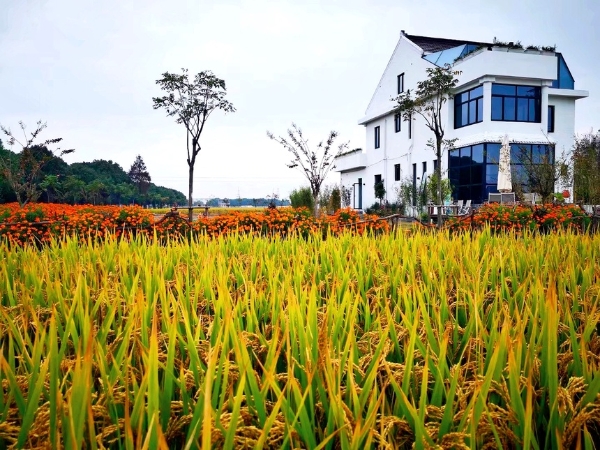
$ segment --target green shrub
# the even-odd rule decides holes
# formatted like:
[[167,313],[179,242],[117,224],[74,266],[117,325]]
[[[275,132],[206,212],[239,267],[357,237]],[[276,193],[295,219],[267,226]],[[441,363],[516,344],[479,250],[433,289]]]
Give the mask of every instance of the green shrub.
[[290,201],[293,208],[298,208],[303,207],[307,208],[311,211],[315,210],[314,209],[314,202],[311,191],[310,187],[303,187],[298,189],[294,189],[290,194]]

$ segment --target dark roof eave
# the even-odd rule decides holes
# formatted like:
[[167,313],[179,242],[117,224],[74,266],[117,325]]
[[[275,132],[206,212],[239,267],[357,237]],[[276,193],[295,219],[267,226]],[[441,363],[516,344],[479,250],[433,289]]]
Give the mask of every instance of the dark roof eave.
[[405,34],[403,35],[420,48],[426,53],[434,53],[466,44],[482,46],[489,46],[494,44],[467,40],[463,40],[440,38]]

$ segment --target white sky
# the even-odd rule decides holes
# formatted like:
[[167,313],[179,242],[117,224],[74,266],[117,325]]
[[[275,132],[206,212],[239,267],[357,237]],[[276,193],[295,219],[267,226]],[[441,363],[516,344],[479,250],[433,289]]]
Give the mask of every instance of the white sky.
[[[537,45],[558,45],[576,79],[576,88],[590,91],[590,97],[577,102],[576,131],[581,133],[600,126],[600,80],[599,43],[600,3],[596,0],[492,0],[381,0],[277,1],[255,0],[3,0],[0,17],[0,124],[16,130],[20,119],[31,127],[40,119],[49,123],[43,138],[64,137],[63,147],[77,150],[65,158],[69,162],[112,159],[128,170],[138,152],[144,159],[155,183],[187,192],[185,129],[162,111],[152,110],[152,97],[162,94],[155,82],[164,71],[177,72],[185,66],[191,74],[210,69],[227,83],[228,99],[238,110],[233,114],[213,113],[201,138],[202,150],[196,165],[194,197],[261,197],[275,192],[285,199],[293,188],[306,184],[301,173],[287,168],[288,152],[266,137],[266,130],[283,135],[293,121],[299,125],[314,145],[333,129],[340,133],[339,142],[350,141],[350,148],[364,147],[364,128],[356,124],[363,114],[403,29],[409,34],[488,41],[494,38]],[[336,182],[340,175],[332,174],[331,181]]]

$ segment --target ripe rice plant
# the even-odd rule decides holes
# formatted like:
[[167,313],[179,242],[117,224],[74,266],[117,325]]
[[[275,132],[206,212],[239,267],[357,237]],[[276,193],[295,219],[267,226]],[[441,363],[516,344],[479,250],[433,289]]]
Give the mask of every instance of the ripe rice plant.
[[496,235],[488,229],[470,235],[428,234],[341,235],[325,239],[315,236],[299,239],[237,234],[162,245],[145,239],[92,241],[53,241],[45,248],[0,246],[0,447],[29,448],[355,448],[594,448],[600,438],[600,237],[566,232],[549,235]]

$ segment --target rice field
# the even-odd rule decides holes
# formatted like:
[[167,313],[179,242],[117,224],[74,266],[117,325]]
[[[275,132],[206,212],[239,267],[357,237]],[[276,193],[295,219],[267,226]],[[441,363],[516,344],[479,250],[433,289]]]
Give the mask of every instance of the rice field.
[[445,233],[368,235],[302,239],[237,235],[166,245],[135,239],[83,243],[68,239],[40,249],[0,246],[0,448],[187,448],[321,448],[325,449],[414,448],[534,448],[597,448],[600,437],[600,236],[566,232],[553,234],[495,235],[487,231],[454,236]]

